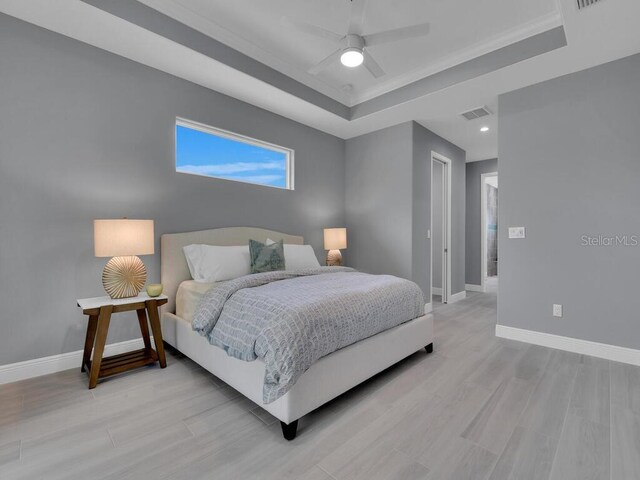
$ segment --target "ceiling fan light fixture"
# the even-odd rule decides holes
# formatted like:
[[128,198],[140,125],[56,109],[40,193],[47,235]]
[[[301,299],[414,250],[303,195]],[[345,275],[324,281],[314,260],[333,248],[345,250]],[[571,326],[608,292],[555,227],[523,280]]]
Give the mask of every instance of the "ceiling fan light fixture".
[[340,60],[343,65],[351,68],[359,66],[363,63],[364,59],[363,50],[353,47],[351,47],[344,50],[340,56]]

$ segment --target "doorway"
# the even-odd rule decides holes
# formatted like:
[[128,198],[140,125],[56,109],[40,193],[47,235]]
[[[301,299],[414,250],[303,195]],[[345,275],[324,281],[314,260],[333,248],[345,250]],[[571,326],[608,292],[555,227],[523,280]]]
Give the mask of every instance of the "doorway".
[[498,178],[497,172],[481,174],[482,226],[481,249],[482,254],[481,271],[481,277],[482,287],[484,291],[497,291],[498,281]]
[[449,302],[451,294],[451,262],[450,258],[451,246],[451,160],[435,152],[431,152],[431,223],[430,227],[431,237],[431,303],[440,301],[444,304]]

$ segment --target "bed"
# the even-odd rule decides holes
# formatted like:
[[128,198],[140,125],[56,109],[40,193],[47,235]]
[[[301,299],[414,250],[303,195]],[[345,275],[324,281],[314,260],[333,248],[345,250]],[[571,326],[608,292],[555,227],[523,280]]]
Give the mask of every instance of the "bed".
[[197,302],[212,285],[198,285],[192,280],[182,247],[193,244],[201,244],[225,246],[244,245],[251,239],[264,242],[268,239],[283,239],[285,243],[300,245],[304,243],[302,237],[259,228],[243,227],[230,227],[210,230],[161,235],[161,280],[169,300],[162,310],[163,337],[166,342],[280,420],[284,437],[289,441],[296,437],[298,419],[367,379],[423,348],[429,353],[433,350],[433,321],[431,315],[423,315],[331,353],[321,358],[299,377],[293,387],[276,400],[269,403],[263,402],[263,387],[265,375],[265,365],[260,359],[248,362],[230,356],[221,348],[211,345],[206,338],[193,331],[191,321]]

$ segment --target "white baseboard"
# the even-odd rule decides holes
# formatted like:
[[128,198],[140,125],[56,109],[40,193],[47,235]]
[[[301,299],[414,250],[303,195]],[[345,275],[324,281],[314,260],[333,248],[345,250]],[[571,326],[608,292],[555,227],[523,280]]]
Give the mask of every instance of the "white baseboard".
[[496,336],[499,337],[542,346],[619,362],[640,366],[640,350],[595,342],[579,339],[540,332],[516,328],[502,325],[496,325]]
[[484,293],[486,292],[486,288],[485,287],[481,285],[471,284],[466,284],[465,287],[466,290],[469,291],[479,292]]
[[[80,369],[83,355],[83,350],[61,354],[0,366],[0,384],[4,384],[18,381],[75,368]],[[103,356],[108,356],[115,355],[129,351],[144,348],[144,344],[142,338],[106,345]]]
[[432,295],[442,295],[442,288],[436,287],[432,287],[431,290]]
[[425,314],[431,313],[433,310],[433,304],[430,302],[425,304]]
[[449,301],[448,303],[451,304],[457,302],[466,298],[466,291],[462,291],[460,292],[459,292],[450,296]]

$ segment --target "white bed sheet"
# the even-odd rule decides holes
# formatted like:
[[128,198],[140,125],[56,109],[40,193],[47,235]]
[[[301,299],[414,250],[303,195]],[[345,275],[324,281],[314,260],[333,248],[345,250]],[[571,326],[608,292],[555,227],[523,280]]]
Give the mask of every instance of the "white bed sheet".
[[191,324],[193,317],[200,302],[205,293],[216,285],[221,283],[205,283],[192,280],[184,281],[179,285],[176,297],[176,315]]

